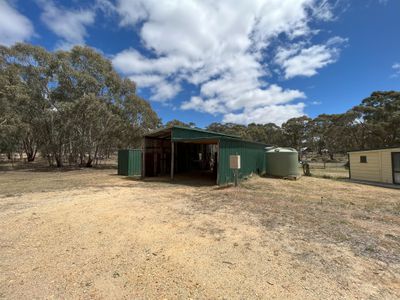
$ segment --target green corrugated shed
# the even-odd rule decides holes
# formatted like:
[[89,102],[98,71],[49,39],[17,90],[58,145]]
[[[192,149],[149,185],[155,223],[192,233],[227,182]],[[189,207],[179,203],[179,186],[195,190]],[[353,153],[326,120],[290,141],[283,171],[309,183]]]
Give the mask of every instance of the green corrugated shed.
[[125,149],[123,150],[119,150],[118,153],[118,175],[131,176],[141,176],[142,174],[142,150],[140,149]]
[[[161,141],[165,141],[169,140],[175,143],[204,144],[213,144],[218,146],[218,172],[216,184],[223,185],[234,181],[233,171],[230,168],[229,163],[230,155],[241,155],[241,168],[239,171],[239,178],[243,178],[253,173],[262,175],[265,174],[265,149],[268,145],[260,143],[243,140],[238,136],[219,133],[196,128],[189,128],[177,126],[172,126],[174,127],[161,129],[153,132],[145,136],[144,148],[151,154],[153,153],[148,162],[151,167],[146,166],[146,170],[150,168],[149,174],[155,174],[151,169],[155,166],[151,163],[166,153],[170,154],[172,150],[164,148],[154,155],[154,143]],[[187,153],[183,154],[178,150],[174,156],[174,169],[185,170],[190,168],[190,160],[187,155]],[[164,147],[159,144],[158,147]],[[153,143],[149,141],[153,139]],[[187,167],[186,169],[182,165]]]
[[230,155],[240,155],[241,159],[241,168],[239,171],[239,178],[245,177],[253,173],[261,175],[265,174],[265,144],[251,142],[238,139],[225,138],[221,137],[219,143],[219,158],[218,175],[217,184],[223,185],[234,181],[233,171],[230,169],[229,160]]

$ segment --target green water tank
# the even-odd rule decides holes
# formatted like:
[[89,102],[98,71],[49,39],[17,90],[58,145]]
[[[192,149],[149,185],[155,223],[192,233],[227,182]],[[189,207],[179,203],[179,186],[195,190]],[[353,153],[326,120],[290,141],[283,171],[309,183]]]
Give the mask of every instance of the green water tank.
[[266,149],[265,157],[266,169],[266,174],[272,176],[282,177],[293,176],[298,176],[299,174],[298,152],[292,148],[282,148],[279,147],[275,148],[270,148]]

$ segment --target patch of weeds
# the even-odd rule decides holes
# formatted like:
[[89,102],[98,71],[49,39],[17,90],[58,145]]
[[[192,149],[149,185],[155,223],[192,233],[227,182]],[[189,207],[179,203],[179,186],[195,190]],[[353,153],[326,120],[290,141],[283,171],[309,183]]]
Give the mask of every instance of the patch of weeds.
[[378,252],[377,251],[376,246],[371,244],[369,245],[367,245],[364,250],[367,252],[374,253]]
[[371,217],[364,213],[355,213],[350,216],[353,216],[351,217],[355,219],[366,220],[370,220],[371,218]]
[[299,262],[308,265],[308,267],[316,267],[324,272],[325,272],[332,276],[338,277],[339,280],[343,280],[346,279],[341,277],[346,270],[342,267],[340,261],[333,259],[326,259],[321,255],[313,251],[303,252],[294,254],[293,257]]
[[348,220],[342,219],[332,219],[331,221],[330,219],[330,224],[333,225],[350,225],[352,224],[347,221]]
[[262,226],[263,226],[269,229],[269,230],[273,230],[279,227],[280,225],[279,221],[274,217],[275,218],[271,218],[263,219],[261,221]]
[[16,195],[12,194],[7,194],[3,197],[6,198],[13,197]]
[[211,236],[216,240],[218,241],[224,239],[225,237],[225,229],[221,229],[210,223],[204,223],[203,226],[197,228],[203,235],[207,235]]
[[310,251],[311,252],[303,252],[294,254],[294,257],[299,260],[304,262],[316,264],[318,262],[319,264],[320,258],[321,260],[320,255],[319,255],[314,252]]
[[400,215],[400,202],[398,202],[394,204],[393,207],[393,213],[397,215]]
[[248,190],[258,190],[262,189],[260,186],[252,185],[243,184],[242,183],[241,188]]
[[400,259],[398,255],[398,246],[391,241],[386,239],[384,240],[380,240],[372,237],[366,233],[362,235],[360,233],[352,236],[349,244],[353,250],[356,255],[367,257],[383,262],[387,264],[392,263],[399,263]]
[[350,240],[350,237],[344,233],[339,231],[334,231],[333,233],[332,231],[332,236],[337,242],[341,243],[346,242]]

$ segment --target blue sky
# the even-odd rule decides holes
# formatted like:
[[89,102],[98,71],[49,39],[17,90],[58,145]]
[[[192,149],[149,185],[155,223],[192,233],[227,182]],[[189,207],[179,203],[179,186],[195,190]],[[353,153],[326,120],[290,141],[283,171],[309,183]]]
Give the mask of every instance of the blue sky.
[[119,73],[137,82],[139,94],[150,101],[152,105],[164,122],[173,119],[196,123],[201,128],[212,122],[261,123],[273,122],[280,124],[289,118],[306,114],[313,118],[322,113],[338,113],[346,111],[376,90],[400,90],[400,0],[334,0],[226,0],[214,1],[174,0],[168,1],[146,0],[70,0],[0,0],[0,44],[9,46],[16,42],[27,42],[42,46],[50,50],[67,49],[77,44],[94,47],[109,58]]

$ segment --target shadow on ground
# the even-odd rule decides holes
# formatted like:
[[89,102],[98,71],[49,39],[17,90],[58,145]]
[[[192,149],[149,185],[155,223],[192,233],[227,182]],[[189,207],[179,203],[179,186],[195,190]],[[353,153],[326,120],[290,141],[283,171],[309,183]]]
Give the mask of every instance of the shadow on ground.
[[216,180],[212,174],[203,172],[192,172],[188,173],[184,173],[175,175],[173,180],[171,180],[170,176],[147,177],[141,180],[144,182],[159,183],[168,183],[174,185],[182,185],[194,187],[215,186],[216,184]]

